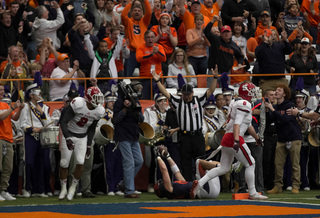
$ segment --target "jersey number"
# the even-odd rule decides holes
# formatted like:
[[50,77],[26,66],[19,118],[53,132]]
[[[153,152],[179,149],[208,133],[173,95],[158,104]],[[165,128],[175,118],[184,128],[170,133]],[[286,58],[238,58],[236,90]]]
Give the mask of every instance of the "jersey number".
[[140,35],[141,31],[140,26],[138,25],[133,25],[133,33],[136,35]]
[[76,124],[81,127],[83,127],[88,121],[88,119],[84,117],[81,117],[80,119]]

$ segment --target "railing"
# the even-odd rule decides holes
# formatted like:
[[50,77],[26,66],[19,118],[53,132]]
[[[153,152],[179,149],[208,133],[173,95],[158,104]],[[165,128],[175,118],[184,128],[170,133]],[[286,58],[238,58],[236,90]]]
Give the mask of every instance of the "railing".
[[[229,74],[229,77],[241,77],[245,76],[256,77],[279,76],[314,76],[319,74],[317,73],[283,73],[279,74]],[[88,87],[87,86],[87,82],[92,79],[90,78],[42,78],[43,81],[64,80],[75,80],[84,81],[84,88]],[[152,84],[152,78],[148,77],[119,77],[117,78],[95,78],[98,80],[123,79],[130,79],[135,80],[148,79],[150,80],[151,94],[153,89]],[[22,82],[27,81],[33,81],[33,78],[28,78],[26,79],[0,79],[0,82],[5,81],[18,81]],[[208,78],[212,77],[212,75],[202,74],[194,76],[183,76],[185,77]],[[176,78],[176,76],[163,76],[161,77],[162,81],[167,78]],[[21,88],[20,83],[18,83],[19,85],[18,89],[20,90]],[[219,78],[222,75],[218,75]]]

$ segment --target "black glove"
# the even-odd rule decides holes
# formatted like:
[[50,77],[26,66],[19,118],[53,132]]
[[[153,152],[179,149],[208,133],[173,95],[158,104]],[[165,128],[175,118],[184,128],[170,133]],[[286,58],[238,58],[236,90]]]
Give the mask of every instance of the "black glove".
[[74,150],[75,145],[73,141],[69,138],[67,138],[66,141],[67,146],[69,150]]
[[91,146],[87,146],[86,154],[86,158],[89,159],[91,154]]
[[240,142],[239,141],[235,141],[233,147],[234,150],[236,150],[236,154],[237,153],[240,147]]
[[260,138],[256,140],[256,144],[259,146],[263,146],[261,147],[265,146],[263,144],[263,140],[262,142],[261,138]]

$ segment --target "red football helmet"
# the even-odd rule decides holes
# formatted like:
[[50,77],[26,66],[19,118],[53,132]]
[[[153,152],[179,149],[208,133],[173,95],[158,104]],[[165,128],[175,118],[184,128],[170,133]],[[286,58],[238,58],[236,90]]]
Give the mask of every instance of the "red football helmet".
[[98,87],[92,86],[87,89],[85,93],[85,97],[86,101],[90,103],[95,107],[96,107],[100,104],[101,105],[103,105],[104,101],[104,97],[102,93]]
[[254,101],[255,98],[256,100],[257,94],[256,86],[253,84],[249,82],[248,82],[246,83],[241,84],[238,91],[239,95],[239,97],[240,97],[245,100],[250,101]]

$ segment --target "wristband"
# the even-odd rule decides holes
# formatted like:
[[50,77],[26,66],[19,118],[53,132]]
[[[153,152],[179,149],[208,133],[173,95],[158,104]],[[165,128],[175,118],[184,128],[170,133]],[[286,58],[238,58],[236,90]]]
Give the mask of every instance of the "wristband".
[[239,140],[234,140],[235,142],[239,142]]
[[91,148],[91,146],[87,146],[87,148]]
[[160,78],[159,80],[155,80],[156,83],[160,82]]
[[215,79],[219,78],[217,76],[213,76],[214,80]]
[[11,105],[10,107],[12,110],[13,112],[15,110]]

